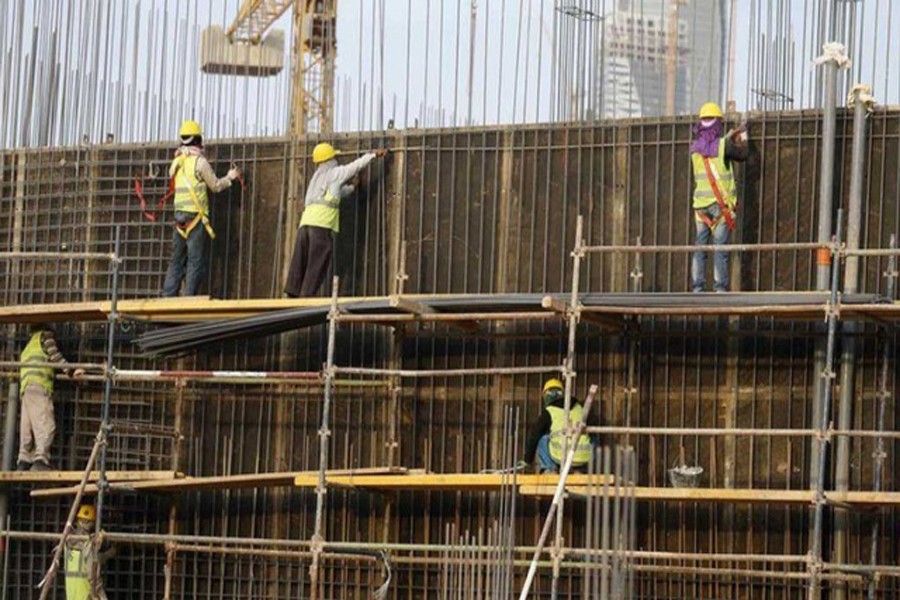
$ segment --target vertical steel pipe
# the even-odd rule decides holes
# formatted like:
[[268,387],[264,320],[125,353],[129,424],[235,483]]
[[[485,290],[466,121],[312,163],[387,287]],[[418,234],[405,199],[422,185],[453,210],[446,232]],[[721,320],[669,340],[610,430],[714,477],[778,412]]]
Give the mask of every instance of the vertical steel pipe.
[[[866,90],[859,86],[853,90],[854,115],[851,162],[849,205],[846,242],[847,249],[859,249],[862,218],[864,163],[867,113],[869,108],[862,96]],[[852,320],[842,324],[845,335],[842,340],[842,348],[840,372],[840,392],[838,408],[838,429],[849,430],[852,425],[852,418],[857,352],[855,334],[858,330],[858,324]],[[835,489],[840,492],[849,490],[850,438],[842,435],[836,443]],[[849,524],[849,514],[845,508],[836,508],[835,512],[832,562],[845,562],[847,553],[847,531]],[[844,294],[855,294],[859,288],[859,257],[850,255],[846,258],[843,290]],[[845,582],[836,582],[834,600],[844,600],[846,596]]]

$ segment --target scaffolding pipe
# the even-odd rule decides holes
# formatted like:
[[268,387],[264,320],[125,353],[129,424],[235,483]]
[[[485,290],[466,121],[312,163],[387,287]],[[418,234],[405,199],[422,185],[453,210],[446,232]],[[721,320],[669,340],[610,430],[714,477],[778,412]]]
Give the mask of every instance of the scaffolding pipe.
[[[854,112],[846,248],[852,250],[859,249],[862,219],[864,162],[868,106],[861,96],[862,88],[858,86],[853,89],[851,101],[854,106]],[[842,336],[842,346],[840,376],[840,392],[838,404],[838,429],[848,429],[852,428],[852,416],[855,387],[855,371],[857,356],[857,342],[854,335],[859,328],[856,322],[848,321],[842,324],[842,332],[850,335]],[[849,490],[850,438],[842,437],[836,441],[835,490],[841,492]],[[834,536],[832,546],[833,560],[840,563],[846,559],[847,547],[848,510],[835,507],[834,518]],[[857,294],[859,287],[859,256],[849,255],[845,258],[843,294]],[[834,591],[834,600],[846,600],[846,590],[843,585],[838,585]]]
[[[831,268],[831,290],[830,309],[828,313],[828,334],[825,346],[824,367],[820,374],[822,381],[822,398],[819,414],[819,428],[822,434],[812,440],[811,447],[819,449],[816,454],[817,462],[814,466],[817,470],[814,489],[815,495],[813,513],[813,525],[809,566],[808,600],[816,600],[820,595],[820,575],[823,559],[823,544],[824,512],[827,501],[825,496],[824,483],[826,471],[828,442],[827,430],[832,400],[834,372],[834,362],[837,322],[837,307],[839,272],[836,256]],[[842,232],[842,210],[838,210],[837,231],[835,237],[836,243],[840,243]]]
[[[16,425],[18,413],[18,382],[9,382],[7,401],[5,414],[2,459],[0,466],[4,471],[12,471],[16,465]],[[6,526],[9,511],[8,488],[4,487],[0,493],[0,525]],[[5,561],[7,553],[7,545],[1,544],[0,549]]]
[[29,259],[61,259],[65,260],[72,259],[99,260],[115,261],[115,254],[105,253],[77,252],[28,252],[22,251],[20,252],[0,252],[0,260]]
[[329,457],[329,440],[331,433],[329,427],[330,410],[333,392],[333,381],[335,376],[334,357],[335,352],[338,306],[339,277],[334,276],[332,282],[331,308],[328,314],[329,321],[326,362],[324,396],[320,428],[318,433],[320,445],[319,450],[318,483],[315,490],[316,498],[316,508],[311,548],[312,558],[310,569],[310,595],[313,600],[318,599],[319,565],[320,555],[324,548],[323,522],[327,490],[325,472],[327,468]]
[[693,253],[698,251],[735,252],[779,251],[816,250],[832,250],[832,245],[829,240],[824,242],[795,242],[744,244],[733,244],[725,246],[708,245],[609,245],[583,246],[579,249],[585,253],[633,253],[637,254],[652,253]]
[[98,461],[99,469],[98,492],[96,502],[96,516],[95,527],[97,532],[102,532],[104,503],[109,484],[107,477],[107,446],[106,442],[110,428],[110,415],[112,388],[113,380],[112,375],[115,371],[114,362],[116,324],[118,320],[118,295],[121,248],[121,225],[115,226],[114,249],[112,264],[112,280],[110,309],[107,319],[107,329],[105,375],[100,427],[102,431],[104,442],[101,446]]
[[[888,383],[890,375],[890,364],[893,348],[893,332],[891,328],[882,331],[884,338],[882,342],[879,381],[877,419],[877,429],[883,432],[885,427],[887,404],[893,397],[888,388]],[[884,462],[887,456],[883,436],[878,436],[873,454],[874,462],[873,486],[875,492],[881,492],[883,485]],[[895,295],[895,283],[897,275],[896,257],[892,255],[889,259],[886,275],[886,297],[893,302]],[[874,566],[877,562],[880,530],[880,515],[876,515],[872,520],[870,552],[870,564]],[[876,581],[871,577],[867,585],[867,594],[868,600],[876,600]],[[892,248],[896,246],[896,237],[893,233],[890,238],[890,244]]]
[[[824,81],[824,109],[822,121],[822,147],[820,160],[819,183],[818,226],[817,241],[822,244],[832,242],[833,185],[833,175],[836,129],[836,104],[838,63],[836,58],[823,57]],[[826,400],[826,387],[830,387],[833,380],[823,377],[815,377],[814,384],[812,415],[811,419],[814,426],[818,426],[829,417],[824,415]],[[809,480],[810,489],[815,490],[825,483],[819,481],[820,471],[819,465],[825,459],[818,454],[826,446],[813,442],[810,449]],[[828,256],[821,252],[817,255],[816,290],[824,291],[829,289],[831,260],[837,258],[832,255]],[[829,330],[828,340],[816,340],[814,352],[814,373],[822,373],[826,367],[826,345],[833,341]],[[812,587],[813,579],[811,582],[809,600],[815,600]],[[817,540],[810,540],[810,547],[815,544]]]
[[690,428],[668,427],[632,427],[610,426],[587,426],[585,432],[591,434],[618,434],[680,436],[730,436],[734,435],[743,436],[778,437],[846,437],[900,439],[900,431],[860,430],[843,430],[827,428],[824,433],[819,429],[766,429],[744,428]]

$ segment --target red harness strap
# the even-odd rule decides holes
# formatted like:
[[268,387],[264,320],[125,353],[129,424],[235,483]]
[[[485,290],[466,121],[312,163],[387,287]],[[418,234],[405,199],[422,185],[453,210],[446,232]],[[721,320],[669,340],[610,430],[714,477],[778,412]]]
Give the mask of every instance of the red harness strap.
[[[724,218],[728,226],[729,230],[733,230],[735,225],[731,210],[727,205],[719,188],[710,166],[708,158],[704,156],[702,158],[707,177],[715,196]],[[710,224],[712,220],[702,213],[698,213],[702,221],[708,225],[711,229],[715,226]]]
[[175,187],[174,178],[170,178],[167,193],[158,201],[155,212],[149,212],[147,206],[147,202],[144,196],[142,184],[138,178],[135,178],[134,183],[135,192],[141,203],[141,208],[144,216],[150,221],[157,221],[157,213],[161,212],[164,208],[168,200],[174,195]]

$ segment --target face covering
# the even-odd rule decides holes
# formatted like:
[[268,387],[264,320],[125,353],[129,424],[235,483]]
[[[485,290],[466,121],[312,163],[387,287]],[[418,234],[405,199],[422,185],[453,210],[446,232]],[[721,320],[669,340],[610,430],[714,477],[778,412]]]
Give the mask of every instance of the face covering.
[[696,152],[703,156],[708,158],[715,157],[718,153],[719,141],[723,134],[723,122],[719,119],[712,119],[712,122],[707,125],[708,119],[704,119],[693,126],[693,130],[694,140],[691,146],[691,152]]

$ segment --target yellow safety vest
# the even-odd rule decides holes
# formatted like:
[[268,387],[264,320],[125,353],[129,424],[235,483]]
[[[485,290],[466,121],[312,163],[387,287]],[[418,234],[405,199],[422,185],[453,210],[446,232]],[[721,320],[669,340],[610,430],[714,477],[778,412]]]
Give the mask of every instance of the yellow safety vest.
[[174,172],[175,183],[174,202],[175,211],[193,213],[197,216],[183,229],[175,227],[185,240],[190,233],[199,223],[203,224],[211,239],[215,239],[215,233],[208,219],[209,209],[208,189],[205,182],[196,177],[196,168],[198,156],[194,155],[188,156],[180,155],[173,160],[170,172]]
[[[565,409],[554,406],[549,406],[545,408],[551,416],[551,425],[549,449],[551,457],[558,463],[562,464],[564,459],[563,450],[566,434]],[[577,466],[583,465],[589,462],[592,450],[592,446],[588,435],[582,434],[577,441],[573,464]],[[580,422],[582,418],[583,408],[580,404],[572,403],[569,413],[570,424],[575,425]]]
[[[48,394],[52,394],[54,383],[54,369],[47,367],[20,367],[20,387],[23,393],[29,384],[37,384],[44,388]],[[44,349],[42,343],[42,332],[37,332],[31,338],[29,342],[23,350],[20,357],[20,362],[48,362],[49,358]]]
[[[725,158],[725,150],[726,142],[724,136],[719,142],[718,155],[709,159],[709,164],[718,187],[728,208],[732,210],[736,203],[734,179],[732,169],[728,167]],[[695,152],[691,155],[695,186],[693,200],[693,209],[703,209],[717,203],[716,197],[707,175],[702,155]]]
[[70,547],[66,547],[65,574],[66,596],[67,600],[90,600],[91,596],[91,588],[86,561],[82,548]]
[[307,202],[301,218],[300,226],[308,225],[330,229],[336,233],[339,233],[340,213],[340,198],[335,198],[330,189],[326,189],[326,191],[322,198]]

